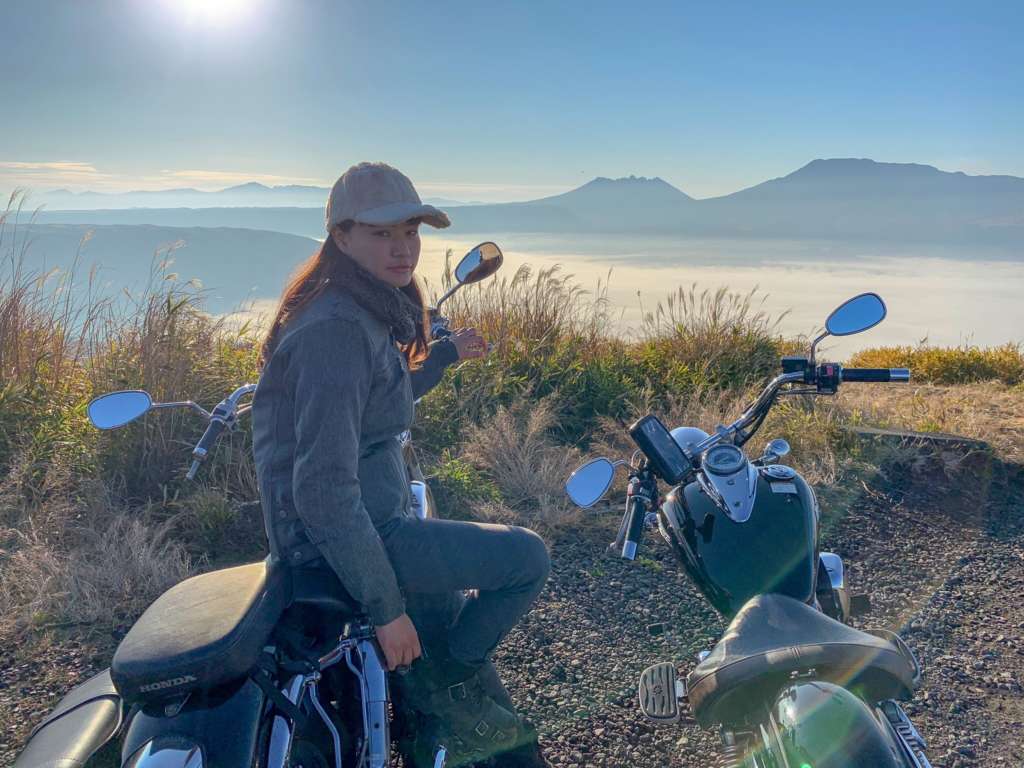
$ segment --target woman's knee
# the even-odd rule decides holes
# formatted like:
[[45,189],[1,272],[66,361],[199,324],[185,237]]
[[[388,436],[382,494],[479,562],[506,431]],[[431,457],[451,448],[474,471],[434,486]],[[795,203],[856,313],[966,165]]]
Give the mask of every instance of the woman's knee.
[[515,528],[520,538],[520,565],[527,580],[541,587],[546,581],[550,571],[550,556],[543,538],[533,531],[525,528]]

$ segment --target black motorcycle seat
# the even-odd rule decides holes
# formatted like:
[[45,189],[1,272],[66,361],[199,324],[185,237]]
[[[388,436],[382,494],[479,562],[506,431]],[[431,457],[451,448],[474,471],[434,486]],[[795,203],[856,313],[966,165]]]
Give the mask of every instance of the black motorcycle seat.
[[710,655],[691,672],[687,679],[688,698],[695,718],[705,727],[720,723],[735,722],[795,674],[806,674],[859,691],[869,700],[910,698],[914,690],[916,669],[896,646],[879,637],[842,624],[799,600],[777,594],[755,596],[739,611]]
[[111,676],[118,691],[129,703],[142,703],[176,697],[196,689],[207,690],[243,677],[252,669],[291,597],[288,568],[264,561],[198,575],[175,585],[150,605],[121,642],[111,663]]

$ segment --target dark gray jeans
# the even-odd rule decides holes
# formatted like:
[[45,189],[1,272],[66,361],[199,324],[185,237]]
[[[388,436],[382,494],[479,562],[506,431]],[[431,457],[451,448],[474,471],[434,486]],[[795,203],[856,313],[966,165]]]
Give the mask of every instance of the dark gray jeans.
[[[407,610],[418,630],[428,630],[425,634],[436,635],[438,619],[445,618],[448,652],[456,661],[474,665],[483,664],[497,645],[527,611],[543,587],[550,569],[550,560],[542,539],[532,531],[519,527],[434,519],[422,520],[410,517],[397,520],[380,532],[407,604]],[[461,590],[477,590],[476,594],[462,601],[459,596]]]

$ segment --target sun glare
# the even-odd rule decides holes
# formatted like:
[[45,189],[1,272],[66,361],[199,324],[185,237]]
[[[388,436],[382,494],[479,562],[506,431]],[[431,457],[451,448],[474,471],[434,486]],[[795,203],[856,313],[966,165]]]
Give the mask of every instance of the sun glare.
[[232,24],[244,19],[252,9],[253,0],[173,0],[173,4],[179,8],[187,23],[224,26]]

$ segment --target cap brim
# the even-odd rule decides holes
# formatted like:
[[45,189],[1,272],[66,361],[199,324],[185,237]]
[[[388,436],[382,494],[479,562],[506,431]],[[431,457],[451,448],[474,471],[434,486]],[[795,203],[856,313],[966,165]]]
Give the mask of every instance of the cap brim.
[[354,220],[359,223],[377,226],[390,226],[401,223],[413,218],[419,218],[426,223],[435,228],[445,228],[450,226],[450,220],[446,213],[431,205],[411,203],[395,203],[365,211],[357,215]]

